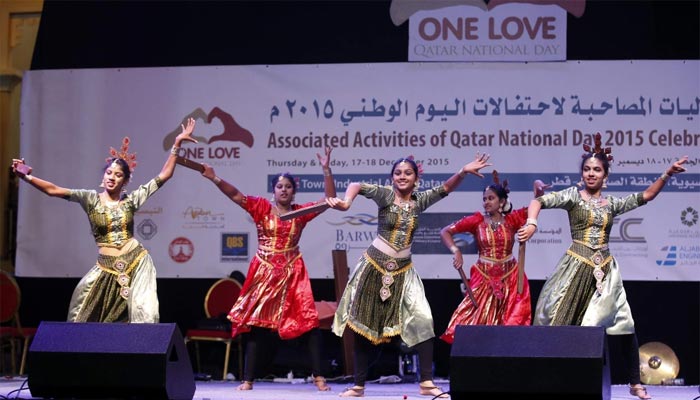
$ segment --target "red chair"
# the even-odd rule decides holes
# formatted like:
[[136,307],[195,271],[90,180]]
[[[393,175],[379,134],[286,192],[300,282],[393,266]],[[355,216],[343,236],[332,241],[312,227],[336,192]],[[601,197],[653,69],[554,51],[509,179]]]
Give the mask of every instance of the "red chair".
[[11,275],[4,271],[0,271],[0,342],[2,342],[2,348],[9,347],[10,353],[11,371],[13,375],[16,373],[16,359],[18,344],[22,342],[22,353],[19,374],[24,375],[29,344],[36,332],[37,328],[22,327],[20,322],[18,309],[19,310],[21,295],[20,289],[15,280]]
[[[237,342],[238,362],[238,378],[242,377],[243,359],[242,342],[240,336],[232,339],[230,326],[222,327],[224,326],[206,329],[200,328],[194,329],[190,329],[186,332],[184,340],[186,344],[192,340],[195,344],[195,350],[197,369],[201,370],[199,347],[198,341],[221,342],[225,344],[225,352],[223,370],[223,380],[226,380],[230,356],[231,346],[233,342]],[[205,297],[204,306],[206,317],[210,319],[215,318],[221,318],[229,313],[234,303],[240,294],[242,287],[239,281],[230,278],[222,278],[214,283],[209,289]]]

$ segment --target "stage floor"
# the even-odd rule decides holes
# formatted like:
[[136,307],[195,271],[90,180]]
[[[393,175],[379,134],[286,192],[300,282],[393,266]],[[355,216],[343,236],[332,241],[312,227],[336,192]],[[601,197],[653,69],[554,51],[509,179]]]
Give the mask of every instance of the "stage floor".
[[[193,400],[295,400],[328,399],[337,398],[338,394],[352,384],[328,382],[333,390],[329,392],[317,392],[313,384],[309,383],[290,384],[286,383],[256,382],[254,390],[250,391],[235,391],[238,382],[228,381],[215,381],[196,381],[196,389]],[[429,400],[433,397],[418,395],[418,388],[416,383],[393,383],[389,384],[369,383],[366,387],[364,399],[390,399],[394,400],[409,399],[420,399]],[[656,400],[691,400],[700,398],[700,388],[696,386],[654,386],[648,385],[648,392]],[[0,381],[0,399],[35,399],[27,388],[26,378],[20,377],[2,377]],[[637,398],[630,395],[626,386],[620,385],[613,385],[611,389],[611,400],[628,400]],[[436,383],[445,389],[449,389],[449,381],[436,379]],[[23,388],[21,392],[16,391]]]

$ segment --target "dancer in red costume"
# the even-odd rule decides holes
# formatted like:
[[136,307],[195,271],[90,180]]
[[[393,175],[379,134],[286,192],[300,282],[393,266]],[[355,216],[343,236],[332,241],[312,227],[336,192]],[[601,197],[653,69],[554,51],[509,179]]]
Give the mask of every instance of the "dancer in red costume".
[[[309,347],[312,374],[318,390],[325,391],[330,389],[320,371],[320,343],[319,320],[309,278],[298,244],[305,225],[321,213],[316,211],[284,222],[279,218],[282,214],[315,204],[311,203],[301,205],[293,203],[296,190],[296,183],[293,177],[287,173],[278,175],[274,180],[274,193],[273,202],[263,198],[243,194],[234,186],[218,177],[213,169],[205,164],[203,176],[213,181],[224,194],[250,214],[256,225],[258,237],[258,249],[251,263],[240,295],[227,317],[232,323],[232,336],[247,333],[246,358],[243,381],[237,390],[252,390],[257,367],[264,363],[263,356],[273,357],[278,338],[291,339],[303,336]],[[335,197],[334,181],[329,167],[331,148],[326,147],[325,156],[317,155],[324,172],[325,197]]]
[[[508,197],[509,190],[507,179],[501,184],[494,170],[494,183],[484,188],[483,201],[484,214],[477,212],[443,228],[441,232],[442,241],[454,255],[453,265],[457,269],[462,268],[464,263],[461,251],[455,243],[453,235],[464,232],[470,233],[475,237],[480,256],[471,267],[469,285],[476,301],[475,305],[467,295],[455,310],[446,330],[441,339],[451,344],[454,340],[455,325],[531,325],[531,300],[527,275],[524,276],[521,294],[517,292],[518,264],[513,256],[514,238],[519,228],[525,224],[527,219],[527,206],[514,211]],[[538,179],[533,185],[535,197],[541,196],[547,186]]]

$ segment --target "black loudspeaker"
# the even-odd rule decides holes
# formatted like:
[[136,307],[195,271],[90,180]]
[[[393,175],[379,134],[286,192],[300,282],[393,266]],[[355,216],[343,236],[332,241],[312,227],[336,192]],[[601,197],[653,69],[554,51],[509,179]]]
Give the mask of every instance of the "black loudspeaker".
[[600,327],[560,326],[457,326],[450,360],[450,392],[453,400],[491,399],[509,396],[519,400],[610,400],[610,374],[605,329]]
[[28,385],[33,397],[92,399],[116,398],[125,399],[147,399],[192,400],[195,390],[195,383],[191,364],[180,332],[175,324],[149,324],[42,322],[39,326],[29,351],[28,360]]

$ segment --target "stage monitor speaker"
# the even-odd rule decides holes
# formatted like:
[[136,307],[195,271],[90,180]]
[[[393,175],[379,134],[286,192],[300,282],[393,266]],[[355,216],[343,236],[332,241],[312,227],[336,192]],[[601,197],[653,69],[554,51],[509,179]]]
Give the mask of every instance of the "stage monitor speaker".
[[39,326],[29,351],[28,368],[28,385],[33,397],[89,399],[147,399],[192,400],[195,390],[194,375],[181,333],[175,324],[42,322]]
[[498,395],[520,400],[610,400],[610,374],[605,329],[598,327],[563,326],[457,326],[450,361],[450,393],[453,400],[492,399]]

